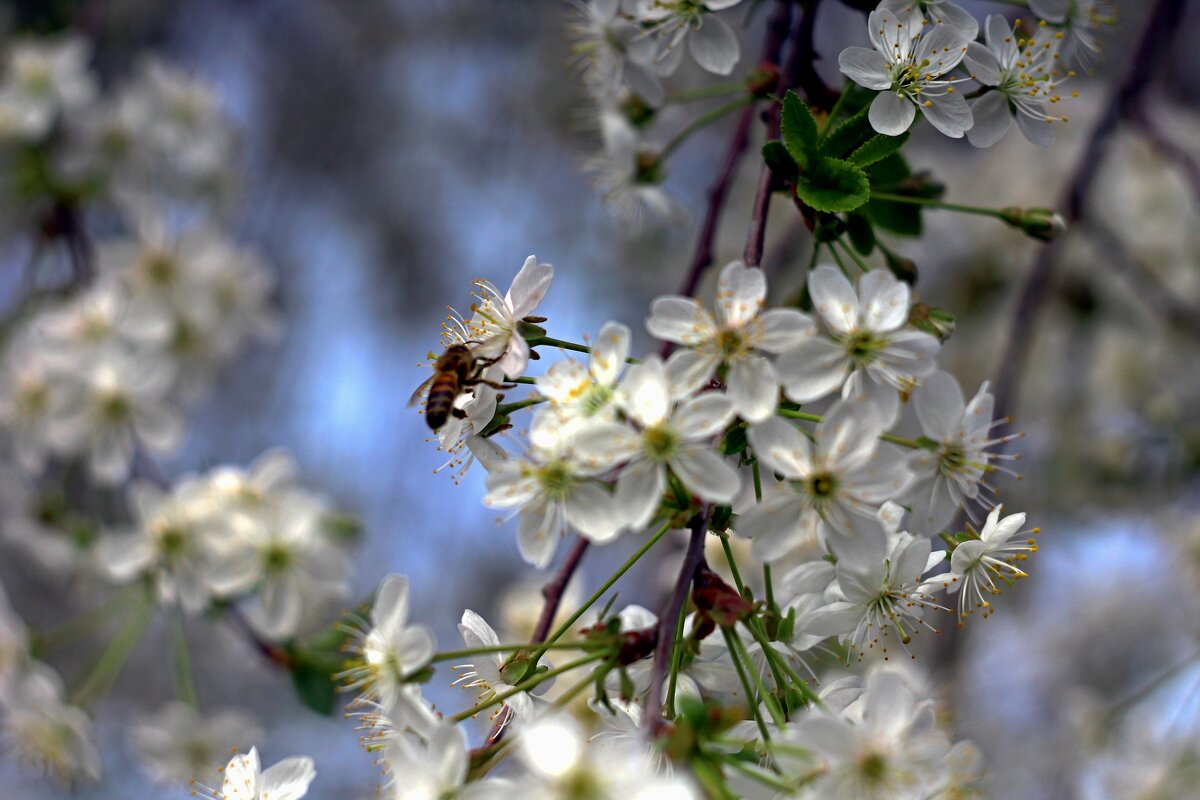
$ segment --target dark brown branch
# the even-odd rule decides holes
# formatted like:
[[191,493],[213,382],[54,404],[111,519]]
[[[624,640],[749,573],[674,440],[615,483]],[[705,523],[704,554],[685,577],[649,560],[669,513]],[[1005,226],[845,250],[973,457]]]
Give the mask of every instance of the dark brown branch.
[[785,71],[785,79],[789,86],[800,88],[809,104],[826,111],[832,108],[839,96],[838,92],[832,89],[824,82],[816,71],[815,64],[821,57],[814,45],[817,10],[821,0],[808,0],[802,4],[803,11],[796,33],[796,42],[793,55]]
[[673,646],[680,613],[698,568],[704,561],[704,546],[712,506],[707,506],[689,521],[690,539],[674,587],[659,615],[657,636],[651,678],[646,701],[646,711],[643,724],[646,730],[652,732],[662,723],[663,699],[663,689],[671,659]]
[[[1134,110],[1140,92],[1144,92],[1178,27],[1185,0],[1159,0],[1149,12],[1126,74],[1107,104],[1089,138],[1071,179],[1064,192],[1061,204],[1068,224],[1077,223],[1082,217],[1087,197],[1097,176],[1111,138],[1122,118]],[[1064,238],[1060,238],[1039,250],[1021,289],[1011,321],[1008,342],[996,372],[995,393],[995,413],[997,417],[1012,416],[1019,389],[1019,382],[1034,335],[1036,318],[1048,294]]]
[[1187,182],[1197,209],[1200,209],[1200,164],[1193,155],[1170,138],[1150,116],[1145,108],[1139,106],[1132,114],[1138,127],[1152,147],[1164,157],[1174,163]]
[[589,546],[589,540],[579,536],[568,556],[555,575],[542,589],[542,594],[545,600],[540,616],[532,636],[532,642],[537,643],[544,642],[548,636],[558,611],[566,588],[577,569]]

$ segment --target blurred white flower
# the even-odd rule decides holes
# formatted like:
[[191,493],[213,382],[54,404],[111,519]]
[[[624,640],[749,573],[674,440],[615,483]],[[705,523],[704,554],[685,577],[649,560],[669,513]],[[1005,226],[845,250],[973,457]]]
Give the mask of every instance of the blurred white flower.
[[359,689],[364,697],[375,699],[386,708],[394,705],[396,695],[407,688],[407,681],[429,663],[436,646],[433,634],[425,625],[409,623],[409,582],[405,576],[392,574],[385,578],[379,588],[371,614],[370,628],[352,630],[346,650],[356,658],[354,664],[338,676],[351,689]]
[[712,13],[737,6],[742,0],[707,0],[701,3],[684,0],[677,2],[664,2],[660,0],[632,0],[629,6],[636,22],[654,37],[656,53],[654,59],[666,74],[678,67],[683,41],[687,40],[689,52],[698,65],[710,73],[729,76],[739,59],[740,46],[736,35],[725,22]]
[[632,20],[620,12],[621,0],[571,0],[575,13],[567,27],[572,49],[582,68],[583,85],[600,101],[619,99],[622,88],[626,87],[653,108],[661,105],[664,98],[662,82],[653,64],[655,46],[652,38],[644,35]]
[[0,375],[0,424],[4,427],[16,461],[25,473],[31,475],[39,474],[51,449],[50,430],[56,415],[60,413],[69,384],[62,379],[61,372],[54,369],[53,360],[42,345],[33,338],[18,333],[4,355],[3,371]]
[[8,51],[0,91],[0,139],[10,137],[36,141],[46,136],[61,115],[79,110],[93,100],[96,90],[95,81],[87,67],[91,49],[83,38],[70,37],[56,41],[46,40],[39,41],[29,40],[14,42]]
[[44,664],[34,663],[0,692],[0,740],[16,760],[44,770],[65,784],[83,780],[98,781],[102,775],[99,754],[91,738],[89,718],[81,709],[67,703],[63,698],[63,689],[58,675]]
[[130,727],[130,737],[134,748],[154,779],[163,783],[181,783],[210,774],[226,762],[231,747],[238,749],[261,737],[262,731],[252,717],[239,710],[222,710],[205,715],[186,703],[175,701],[167,704],[156,712],[142,716]]
[[1089,72],[1094,71],[1101,61],[1101,45],[1098,33],[1101,26],[1114,24],[1115,18],[1113,7],[1102,0],[1029,0],[1029,9],[1042,20],[1056,28],[1056,39],[1061,42],[1060,51],[1063,58],[1072,59]]
[[944,25],[952,29],[965,40],[972,40],[976,38],[979,28],[978,22],[972,14],[949,0],[882,0],[878,8],[890,11],[902,22],[912,28],[918,29],[924,24]]
[[654,147],[643,141],[638,131],[621,112],[615,109],[601,109],[599,121],[602,145],[601,150],[584,164],[584,171],[591,175],[595,188],[621,219],[637,228],[647,216],[672,223],[680,223],[688,218],[686,208],[675,198],[665,191],[661,184],[665,177]]
[[29,660],[29,639],[27,627],[9,603],[2,584],[0,584],[0,698],[6,697],[6,687],[15,680]]
[[545,373],[535,379],[538,392],[549,400],[550,408],[561,417],[568,427],[575,422],[593,419],[612,419],[616,412],[615,399],[617,382],[625,368],[630,348],[630,329],[622,323],[608,322],[602,328],[592,344],[587,366],[570,356],[553,363]]

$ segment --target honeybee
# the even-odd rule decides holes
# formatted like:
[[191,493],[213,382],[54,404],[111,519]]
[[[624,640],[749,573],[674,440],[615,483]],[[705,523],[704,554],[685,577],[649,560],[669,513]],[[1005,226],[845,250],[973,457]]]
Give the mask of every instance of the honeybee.
[[476,357],[466,344],[456,344],[449,347],[435,362],[433,374],[417,388],[409,402],[410,406],[415,405],[428,388],[425,412],[425,419],[431,429],[436,432],[445,424],[451,415],[460,418],[464,416],[464,412],[455,406],[455,401],[466,389],[479,384],[485,384],[497,389],[511,388],[511,385],[502,384],[486,379],[482,375],[486,368],[497,362],[499,358],[484,359]]

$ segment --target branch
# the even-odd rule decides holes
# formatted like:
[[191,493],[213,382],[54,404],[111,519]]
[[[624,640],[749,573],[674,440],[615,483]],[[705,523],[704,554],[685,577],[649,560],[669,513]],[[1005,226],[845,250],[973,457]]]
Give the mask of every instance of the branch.
[[688,546],[673,590],[659,616],[657,637],[650,685],[648,690],[644,723],[645,728],[652,733],[662,724],[663,690],[680,613],[697,570],[704,561],[704,545],[712,506],[708,505],[696,514],[688,524],[691,532]]
[[1145,108],[1139,107],[1130,113],[1138,127],[1152,147],[1164,157],[1176,164],[1189,186],[1196,206],[1200,209],[1200,164],[1193,155],[1170,138],[1154,120],[1150,117]]
[[[1184,0],[1158,0],[1149,13],[1126,74],[1103,111],[1089,138],[1061,201],[1068,224],[1075,223],[1082,218],[1087,197],[1097,176],[1111,138],[1121,120],[1133,111],[1139,95],[1152,78],[1176,31],[1185,4]],[[1021,289],[1012,320],[1007,344],[996,373],[995,390],[995,417],[1012,416],[1021,376],[1033,338],[1035,320],[1049,293],[1053,273],[1065,238],[1060,237],[1039,251]]]
[[[709,190],[707,206],[693,258],[679,293],[685,296],[694,296],[704,271],[712,264],[717,225],[741,157],[748,146],[750,129],[754,114],[755,106],[752,102],[741,112],[720,169]],[[775,8],[767,24],[760,69],[769,72],[778,70],[778,62],[789,31],[792,7],[788,0],[776,0]],[[673,349],[672,343],[666,342],[661,349],[661,354],[665,359]]]
[[535,643],[544,642],[548,636],[562,600],[566,587],[572,578],[589,546],[587,538],[579,537],[554,577],[543,586],[542,593],[545,601],[531,641]]

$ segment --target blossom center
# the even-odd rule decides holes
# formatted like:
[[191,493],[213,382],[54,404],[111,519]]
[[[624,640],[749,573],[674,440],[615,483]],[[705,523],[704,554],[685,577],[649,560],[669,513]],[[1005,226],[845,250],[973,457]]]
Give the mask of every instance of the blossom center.
[[860,366],[873,362],[886,342],[870,331],[855,331],[845,338],[844,343],[847,354],[854,363]]
[[537,473],[537,479],[544,493],[550,498],[559,499],[565,497],[574,482],[574,477],[563,461],[555,460],[547,463],[540,468]]
[[580,402],[580,411],[585,418],[592,416],[601,410],[611,402],[614,394],[613,386],[604,384],[596,384],[589,387],[585,392]]
[[680,439],[676,431],[666,425],[658,425],[644,430],[642,437],[643,449],[647,456],[656,461],[665,461],[675,454],[679,447]]

